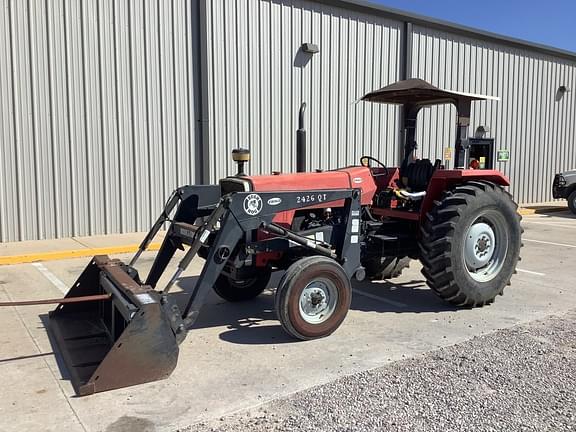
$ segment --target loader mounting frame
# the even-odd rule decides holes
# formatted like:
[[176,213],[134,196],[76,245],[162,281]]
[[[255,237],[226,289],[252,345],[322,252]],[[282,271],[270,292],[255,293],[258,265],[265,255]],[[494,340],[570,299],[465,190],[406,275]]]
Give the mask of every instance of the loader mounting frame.
[[[67,298],[102,294],[105,300],[79,303],[61,303],[49,316],[49,327],[70,372],[72,383],[79,396],[166,378],[170,375],[176,366],[180,344],[194,325],[207,296],[240,241],[249,237],[247,233],[262,230],[272,236],[268,239],[245,245],[255,251],[267,243],[281,240],[298,245],[308,251],[310,255],[325,255],[339,262],[349,278],[362,271],[360,253],[361,189],[352,189],[307,191],[307,195],[314,196],[317,201],[343,206],[345,217],[342,224],[331,227],[331,243],[315,241],[272,221],[278,213],[310,207],[310,203],[299,200],[300,192],[278,192],[270,193],[238,192],[219,197],[217,186],[188,186],[176,190],[169,199],[164,210],[145,238],[129,265],[105,256],[94,257],[67,295]],[[168,293],[202,247],[207,249],[206,262],[185,306],[181,309]],[[166,221],[171,224],[146,281],[142,283],[134,265]],[[162,291],[156,290],[155,286],[176,250],[185,245],[189,246],[170,280]],[[174,218],[169,217],[176,207]]]

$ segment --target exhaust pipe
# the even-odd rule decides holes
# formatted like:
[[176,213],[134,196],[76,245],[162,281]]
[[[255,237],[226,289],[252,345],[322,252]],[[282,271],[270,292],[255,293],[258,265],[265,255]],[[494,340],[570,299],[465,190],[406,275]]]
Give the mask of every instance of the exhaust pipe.
[[300,108],[299,113],[299,117],[298,128],[296,136],[297,141],[296,144],[296,159],[297,172],[306,172],[306,132],[304,122],[304,115],[307,103],[303,102]]

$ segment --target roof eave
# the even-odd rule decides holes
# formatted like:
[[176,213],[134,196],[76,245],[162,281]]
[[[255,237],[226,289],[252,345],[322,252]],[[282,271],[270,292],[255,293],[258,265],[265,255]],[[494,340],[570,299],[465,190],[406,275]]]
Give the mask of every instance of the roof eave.
[[561,49],[495,33],[443,20],[412,13],[362,0],[314,0],[315,2],[363,12],[375,13],[388,18],[410,23],[465,36],[479,38],[484,40],[502,44],[513,47],[531,50],[536,52],[553,56],[569,60],[576,62],[576,52]]

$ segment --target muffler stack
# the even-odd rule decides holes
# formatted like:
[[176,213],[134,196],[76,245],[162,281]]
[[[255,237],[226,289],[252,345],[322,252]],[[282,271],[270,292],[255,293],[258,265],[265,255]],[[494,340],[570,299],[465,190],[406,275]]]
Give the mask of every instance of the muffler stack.
[[167,378],[176,367],[178,355],[177,329],[180,316],[177,310],[172,311],[162,304],[161,294],[153,290],[150,286],[142,285],[135,271],[118,260],[112,260],[105,256],[95,256],[68,293],[65,298],[105,294],[109,294],[109,299],[98,301],[60,304],[49,316],[49,325],[71,377],[72,384],[79,396]]

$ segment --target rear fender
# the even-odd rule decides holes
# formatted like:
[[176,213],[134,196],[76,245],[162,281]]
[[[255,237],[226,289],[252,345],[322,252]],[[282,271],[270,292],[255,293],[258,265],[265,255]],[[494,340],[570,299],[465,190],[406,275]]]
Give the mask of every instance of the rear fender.
[[440,200],[444,192],[453,188],[458,185],[471,181],[485,181],[504,186],[510,186],[509,179],[497,170],[437,170],[432,177],[428,187],[427,192],[421,207],[420,220],[423,222],[426,215],[432,208],[435,200]]

